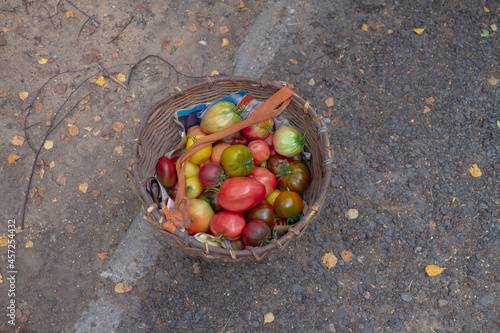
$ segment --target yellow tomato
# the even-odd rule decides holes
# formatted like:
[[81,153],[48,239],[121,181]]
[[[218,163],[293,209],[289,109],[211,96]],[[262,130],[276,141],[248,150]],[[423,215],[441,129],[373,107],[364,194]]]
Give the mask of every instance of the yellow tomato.
[[[195,164],[199,165],[209,160],[212,153],[212,145],[210,145],[198,151],[191,156],[189,160],[190,161]],[[197,135],[193,136],[188,136],[188,139],[186,145],[186,151],[187,149],[187,152],[197,139],[204,137],[204,135]]]
[[186,179],[186,195],[193,199],[197,197],[202,193],[203,189],[203,187],[197,176],[193,176]]
[[268,203],[270,203],[274,208],[274,204],[276,197],[282,192],[279,189],[275,189],[266,199]]
[[[186,164],[185,174],[186,178],[196,176],[199,174],[199,170],[200,170],[199,166],[189,161],[187,161]],[[176,169],[178,165],[180,160],[179,158],[176,163]]]

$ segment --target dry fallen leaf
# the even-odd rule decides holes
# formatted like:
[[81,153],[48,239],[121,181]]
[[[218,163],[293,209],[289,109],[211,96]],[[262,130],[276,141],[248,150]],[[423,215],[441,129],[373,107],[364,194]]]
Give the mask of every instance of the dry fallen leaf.
[[431,105],[435,103],[435,100],[432,96],[425,99],[426,104]]
[[28,92],[19,92],[19,96],[21,100],[25,100],[27,99],[29,95]]
[[490,25],[491,30],[494,32],[496,32],[498,29],[496,24],[491,24],[493,25]]
[[217,70],[213,70],[210,75],[211,76],[215,76],[219,75],[219,72]]
[[25,247],[28,248],[32,248],[34,245],[34,243],[30,240],[26,242]]
[[264,324],[273,322],[274,321],[274,317],[273,313],[270,312],[264,315]]
[[22,146],[25,140],[25,138],[21,136],[15,135],[11,141],[11,145],[12,144],[16,146]]
[[326,266],[328,269],[329,270],[332,268],[337,264],[338,260],[336,256],[333,253],[329,252],[330,253],[326,253],[322,258],[322,261]]
[[182,38],[178,41],[177,46],[178,47],[182,46],[184,41],[183,40]]
[[7,160],[8,159],[9,164],[13,164],[14,163],[19,159],[20,159],[20,156],[16,155],[18,154],[12,153],[8,156]]
[[33,108],[35,112],[37,112],[41,111],[44,107],[42,102],[37,102],[34,106]]
[[193,23],[189,28],[191,32],[196,32],[198,30],[196,26],[197,25]]
[[54,88],[54,93],[61,95],[65,93],[67,89],[67,85],[65,84],[57,84]]
[[221,47],[225,47],[229,45],[230,44],[228,39],[227,38],[223,38],[223,41],[222,42]]
[[88,183],[80,183],[79,188],[78,188],[81,192],[86,193],[88,189],[89,186]]
[[345,262],[349,262],[353,259],[353,255],[352,252],[344,250],[340,252],[340,254],[342,258]]
[[39,59],[38,62],[38,63],[42,65],[47,63],[48,61],[48,59],[47,58],[43,58],[43,57]]
[[423,114],[429,113],[431,110],[428,106],[424,106],[423,110],[422,111]]
[[116,155],[121,156],[123,155],[123,148],[122,146],[119,146],[115,147],[113,151]]
[[115,285],[115,292],[118,293],[125,293],[130,291],[131,289],[132,291],[132,286],[129,284],[119,283]]
[[97,122],[101,121],[101,117],[98,115],[94,115],[93,117],[93,121],[97,123]]
[[98,257],[102,260],[109,259],[110,257],[108,253],[106,252],[102,252],[104,253],[98,253]]
[[73,12],[74,11],[67,11],[66,14],[67,18],[74,18],[75,16]]
[[412,30],[416,33],[420,35],[421,33],[425,31],[425,28],[415,28]]
[[2,274],[0,274],[0,284],[3,284]]
[[55,165],[56,165],[54,161],[51,161],[49,165],[49,169],[53,169],[51,168],[55,167]]
[[195,274],[199,274],[201,272],[200,268],[199,263],[195,262],[193,265],[193,273]]
[[366,24],[362,24],[361,31],[367,32],[369,30],[369,26]]
[[481,177],[482,173],[480,169],[477,164],[475,164],[468,168],[470,173],[474,178]]
[[0,247],[5,247],[9,243],[9,239],[6,235],[2,235],[1,237],[0,235]]
[[224,34],[228,32],[229,30],[227,26],[224,26],[219,28],[220,32],[220,34]]
[[61,186],[65,186],[66,184],[66,177],[62,174],[58,176],[56,180],[56,183]]
[[500,81],[494,77],[492,76],[491,78],[487,79],[488,83],[489,83],[494,86],[495,85],[499,83]]
[[120,132],[124,129],[125,125],[124,123],[120,122],[119,123],[118,121],[113,123],[112,127],[116,132]]
[[51,140],[46,140],[44,143],[44,148],[48,150],[53,148],[53,141]]
[[125,82],[126,80],[126,76],[124,74],[120,73],[119,73],[116,78],[117,78],[117,80],[121,82]]
[[92,127],[86,126],[88,127],[84,127],[83,129],[89,132],[90,132],[94,129]]
[[79,135],[80,131],[79,132],[79,127],[75,125],[70,127],[69,127],[68,131],[69,133],[72,137],[75,136]]
[[490,11],[490,9],[484,6],[483,7],[485,13],[489,13]]
[[99,85],[100,86],[105,88],[108,84],[108,83],[103,76],[102,76],[98,78],[95,83]]
[[446,268],[441,268],[435,265],[427,265],[425,269],[426,272],[428,276],[433,277],[438,275],[442,273]]
[[241,1],[238,7],[239,11],[240,10],[245,8],[245,5],[243,1]]
[[388,34],[392,34],[393,32],[393,30],[389,29],[387,31]]
[[333,97],[328,97],[330,98],[327,98],[324,102],[327,107],[332,107],[334,106],[334,102]]
[[94,197],[98,197],[100,195],[101,191],[97,189],[93,190],[93,195]]

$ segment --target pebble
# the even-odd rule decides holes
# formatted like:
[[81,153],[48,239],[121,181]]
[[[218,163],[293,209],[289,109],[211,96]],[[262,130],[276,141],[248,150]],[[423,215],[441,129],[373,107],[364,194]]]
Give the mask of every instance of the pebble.
[[358,210],[354,209],[350,209],[346,212],[345,216],[350,220],[353,220],[357,218],[359,215],[359,214]]
[[412,296],[411,292],[406,292],[401,294],[401,297],[403,301],[408,302],[412,301]]
[[314,86],[315,85],[315,81],[314,78],[311,78],[308,82],[308,83],[310,86]]
[[449,302],[443,299],[439,299],[438,301],[438,305],[439,307],[443,307],[447,305],[448,303],[449,305]]
[[371,295],[369,291],[365,291],[363,294],[363,297],[368,300],[369,298],[370,300]]
[[204,46],[208,45],[207,44],[207,42],[203,40],[199,41],[200,44]]

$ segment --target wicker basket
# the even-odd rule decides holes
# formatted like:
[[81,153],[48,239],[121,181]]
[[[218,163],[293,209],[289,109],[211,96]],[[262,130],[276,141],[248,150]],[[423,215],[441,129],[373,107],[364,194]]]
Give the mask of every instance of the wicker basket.
[[147,191],[145,184],[146,179],[154,174],[157,160],[166,153],[176,148],[180,140],[172,115],[179,109],[185,109],[201,103],[211,103],[233,93],[244,91],[257,100],[265,101],[286,84],[275,82],[264,82],[254,79],[239,77],[226,77],[210,78],[206,81],[195,84],[171,94],[150,108],[142,120],[135,139],[132,144],[133,148],[132,172],[140,200],[146,208],[146,217],[152,228],[158,231],[168,243],[179,247],[187,254],[210,261],[222,260],[228,262],[237,262],[245,259],[255,261],[259,261],[269,254],[284,249],[289,242],[302,236],[308,225],[323,204],[331,178],[333,153],[322,117],[311,108],[310,104],[295,94],[291,97],[291,102],[281,115],[289,120],[291,125],[306,133],[307,150],[312,156],[308,164],[311,172],[312,181],[303,196],[306,206],[302,218],[285,235],[265,246],[236,251],[210,246],[196,240],[186,232],[177,229],[173,234],[163,230],[160,224],[162,220],[160,212]]

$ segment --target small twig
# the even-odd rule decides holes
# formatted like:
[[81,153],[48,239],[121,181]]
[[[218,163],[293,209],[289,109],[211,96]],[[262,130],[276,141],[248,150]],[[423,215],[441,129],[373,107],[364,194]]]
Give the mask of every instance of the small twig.
[[94,20],[94,18],[93,17],[89,17],[84,23],[80,29],[79,33],[77,37],[77,39],[79,38],[85,26],[91,19]]
[[120,31],[107,43],[110,43],[116,40],[119,36],[127,27],[132,21],[135,17],[135,15],[133,15],[130,19],[125,25],[122,29],[118,30]]
[[59,7],[62,0],[59,0],[56,6],[56,12],[52,15],[49,14],[49,19],[52,19],[54,17],[60,12]]
[[109,74],[108,71],[99,64],[97,64],[100,69],[103,73],[103,76],[111,79],[121,86],[122,87],[127,90],[128,90],[128,87],[121,82],[116,78]]
[[13,8],[1,8],[0,11],[7,12],[16,12],[17,10],[17,8],[11,9]]
[[127,86],[131,84],[130,83],[132,76],[134,70],[143,62],[150,58],[156,58],[162,61],[166,64],[178,74],[187,78],[199,79],[203,79],[204,77],[195,76],[191,76],[183,73],[176,70],[174,65],[173,65],[161,57],[156,55],[149,55],[144,58],[140,60],[135,64],[131,67],[128,78],[127,82]]
[[25,8],[26,14],[29,15],[27,0],[22,0],[23,3]]
[[226,322],[221,332],[222,333],[225,331],[226,326],[227,326],[229,321],[230,321],[233,316],[233,313],[231,313],[231,315]]

